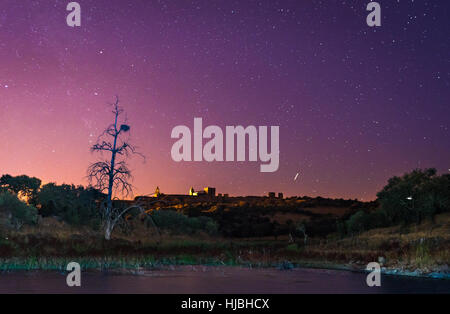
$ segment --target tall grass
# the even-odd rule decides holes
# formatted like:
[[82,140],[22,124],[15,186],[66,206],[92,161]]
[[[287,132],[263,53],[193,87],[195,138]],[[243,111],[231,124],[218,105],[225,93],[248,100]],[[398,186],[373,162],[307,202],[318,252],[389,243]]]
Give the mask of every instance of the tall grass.
[[146,270],[158,269],[165,266],[205,265],[206,266],[227,266],[248,265],[244,263],[238,263],[236,259],[224,259],[209,257],[201,257],[185,254],[171,257],[165,257],[157,259],[153,256],[131,257],[116,257],[98,258],[94,257],[72,258],[53,258],[39,257],[17,258],[6,258],[0,259],[0,272],[17,271],[36,271],[40,270],[65,272],[67,265],[71,262],[75,262],[79,263],[82,270],[97,270],[101,271],[114,270],[131,270],[148,269]]

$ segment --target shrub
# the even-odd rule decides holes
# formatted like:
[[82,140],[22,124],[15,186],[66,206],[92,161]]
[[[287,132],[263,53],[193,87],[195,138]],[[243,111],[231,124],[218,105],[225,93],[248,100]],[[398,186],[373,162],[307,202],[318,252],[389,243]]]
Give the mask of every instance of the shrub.
[[366,228],[368,224],[369,221],[368,216],[364,211],[359,211],[353,215],[346,221],[346,225],[347,231],[350,234],[354,234],[363,232]]
[[41,180],[37,178],[31,177],[24,175],[14,177],[10,175],[3,175],[0,179],[0,190],[7,191],[19,196],[25,197],[29,203],[33,203],[37,192],[41,184]]
[[210,235],[217,235],[219,232],[219,227],[217,223],[213,220],[209,218],[208,219],[204,226],[205,232]]
[[325,216],[325,217],[314,218],[309,221],[305,223],[305,227],[308,234],[308,236],[315,237],[324,237],[330,234],[331,233],[337,232],[337,226],[336,219],[333,217],[329,217]]
[[6,219],[7,224],[19,229],[25,224],[35,224],[37,221],[37,209],[19,200],[16,195],[14,195],[8,192],[2,192],[0,195],[0,212]]
[[40,206],[40,214],[45,217],[48,216],[56,216],[60,217],[69,224],[74,225],[98,225],[100,218],[100,213],[98,205],[102,198],[100,193],[96,190],[92,189],[86,189],[80,186],[76,187],[72,185],[58,185],[51,183],[43,186],[37,195],[37,202]]
[[175,211],[169,210],[160,210],[152,213],[152,217],[159,229],[164,229],[176,234],[192,234],[198,232],[205,232],[211,235],[217,234],[218,230],[217,223],[213,219],[204,216],[194,217],[189,218],[189,217]]
[[385,211],[381,209],[377,209],[379,210],[374,211],[369,214],[368,213],[368,218],[366,222],[365,229],[366,230],[376,228],[386,227],[389,226],[389,221]]
[[344,222],[340,220],[339,220],[336,222],[336,226],[337,232],[340,237],[344,237],[346,234],[346,227],[345,222]]
[[425,217],[432,217],[437,213],[450,210],[450,175],[436,176],[436,169],[430,169],[422,170],[418,169],[399,177],[394,177],[389,180],[387,185],[377,194],[381,207],[384,211],[388,220],[392,224],[404,223],[404,224],[413,222],[420,223]]

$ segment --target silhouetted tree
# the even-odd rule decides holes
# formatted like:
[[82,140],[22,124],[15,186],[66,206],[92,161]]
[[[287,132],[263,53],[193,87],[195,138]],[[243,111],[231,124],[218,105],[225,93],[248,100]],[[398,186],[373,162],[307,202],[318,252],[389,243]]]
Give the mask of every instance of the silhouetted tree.
[[16,230],[20,230],[24,224],[35,224],[37,221],[37,210],[34,206],[28,205],[24,202],[19,200],[17,196],[10,192],[6,191],[4,192],[0,192],[0,216],[6,217],[6,222],[3,218],[2,224],[5,222],[16,229]]
[[41,187],[40,191],[37,194],[36,200],[40,207],[39,213],[44,217],[51,216],[58,216],[71,225],[90,225],[97,228],[99,226],[100,218],[98,207],[98,204],[104,199],[104,195],[95,189],[91,188],[84,188],[83,186],[65,185],[67,184],[57,185],[54,183],[50,183]]
[[400,177],[394,177],[389,180],[387,185],[377,194],[379,203],[386,214],[391,224],[416,222],[419,223],[426,217],[432,217],[438,213],[450,210],[450,175],[446,175],[438,176],[436,169],[432,168],[423,170],[417,169]]
[[12,176],[7,174],[0,177],[0,190],[5,190],[15,194],[20,197],[25,197],[29,203],[31,203],[37,192],[41,184],[41,180],[37,178],[24,175],[18,176]]
[[134,208],[141,208],[138,204],[122,209],[113,208],[113,197],[118,193],[127,196],[132,193],[132,186],[130,182],[132,178],[131,172],[127,166],[126,159],[133,154],[138,154],[143,157],[143,155],[138,153],[133,145],[129,143],[126,135],[130,130],[129,124],[119,122],[119,118],[124,111],[119,105],[119,98],[117,96],[116,101],[112,104],[114,117],[114,123],[108,126],[98,139],[97,143],[90,148],[92,152],[108,153],[110,159],[94,163],[88,169],[88,178],[91,186],[106,194],[106,198],[102,206],[104,210],[103,217],[105,237],[108,241],[115,226],[125,212]]

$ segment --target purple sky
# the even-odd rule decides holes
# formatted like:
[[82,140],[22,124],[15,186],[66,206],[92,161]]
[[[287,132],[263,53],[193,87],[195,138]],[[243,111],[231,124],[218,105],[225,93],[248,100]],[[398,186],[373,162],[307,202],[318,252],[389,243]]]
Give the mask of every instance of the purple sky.
[[[436,167],[441,174],[450,172],[450,91],[450,34],[449,29],[450,3],[446,1],[379,1],[382,8],[382,27],[371,28],[366,25],[366,1],[230,1],[79,0],[82,10],[82,27],[72,29],[66,25],[66,0],[28,1],[2,0],[0,9],[0,173],[36,175],[46,182],[85,184],[86,167],[97,158],[88,149],[112,119],[107,104],[119,95],[132,128],[131,139],[148,158],[145,164],[138,157],[131,161],[137,194],[152,193],[158,184],[165,193],[186,193],[190,187],[216,186],[219,193],[238,195],[261,194],[272,191],[295,195],[373,199],[389,177],[417,168]],[[259,163],[175,163],[170,157],[172,127],[183,124],[193,128],[193,117],[202,117],[205,125],[280,125],[280,169],[274,173],[259,173]]]

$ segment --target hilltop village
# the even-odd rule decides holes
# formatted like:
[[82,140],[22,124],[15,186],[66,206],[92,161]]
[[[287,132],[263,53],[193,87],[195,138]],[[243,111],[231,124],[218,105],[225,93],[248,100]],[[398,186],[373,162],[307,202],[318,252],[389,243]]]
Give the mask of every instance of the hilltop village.
[[[230,198],[229,194],[216,193],[216,187],[206,187],[197,191],[194,187],[189,188],[188,194],[163,194],[158,186],[154,193],[149,196],[139,196],[135,198],[135,201],[145,201],[143,200],[154,201],[160,199],[179,201],[198,201],[217,200],[215,201],[225,200]],[[239,198],[247,198],[254,199],[259,198],[284,199],[284,194],[280,192],[280,193],[273,192],[269,192],[266,196],[248,196],[230,197],[234,199]]]
[[[353,200],[302,197],[293,197],[285,198],[282,192],[270,192],[265,196],[231,196],[227,194],[218,193],[215,187],[206,187],[202,189],[190,188],[187,194],[164,194],[158,186],[152,195],[136,197],[134,201],[126,201],[139,204],[148,214],[174,212],[190,217],[207,217],[213,219],[222,235],[236,237],[272,236],[289,234],[292,229],[301,224],[307,226],[309,234],[323,235],[336,230],[336,220],[351,214],[358,210],[376,206],[374,203],[365,203]],[[130,213],[130,219],[137,216]]]

